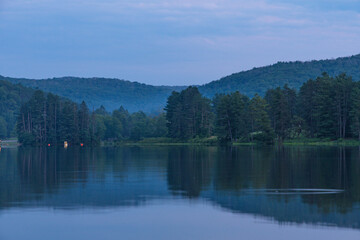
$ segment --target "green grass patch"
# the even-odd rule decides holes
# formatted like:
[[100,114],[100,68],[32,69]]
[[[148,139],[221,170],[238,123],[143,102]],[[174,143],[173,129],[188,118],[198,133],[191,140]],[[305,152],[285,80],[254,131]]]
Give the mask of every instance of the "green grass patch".
[[322,146],[358,146],[360,145],[360,141],[359,141],[355,139],[340,139],[334,140],[328,139],[308,138],[304,138],[302,139],[298,139],[288,140],[284,141],[283,145],[303,145]]
[[106,141],[102,142],[102,146],[135,146],[145,145],[166,146],[181,146],[202,145],[217,145],[218,141],[217,137],[213,136],[212,137],[206,138],[196,138],[188,140],[184,140],[168,138],[146,138],[139,141]]

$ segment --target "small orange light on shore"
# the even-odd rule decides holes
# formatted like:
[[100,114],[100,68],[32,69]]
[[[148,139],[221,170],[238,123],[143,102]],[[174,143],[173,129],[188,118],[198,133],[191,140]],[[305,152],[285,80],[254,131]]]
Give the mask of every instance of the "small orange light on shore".
[[83,143],[80,144],[82,148],[84,145]]

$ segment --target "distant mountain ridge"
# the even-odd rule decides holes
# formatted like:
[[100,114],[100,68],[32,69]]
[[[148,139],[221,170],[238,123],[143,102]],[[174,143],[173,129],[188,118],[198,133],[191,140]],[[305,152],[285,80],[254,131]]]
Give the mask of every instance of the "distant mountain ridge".
[[299,61],[291,62],[279,62],[275,64],[263,67],[254,68],[250,70],[232,74],[199,87],[199,89],[205,96],[210,97],[214,96],[217,93],[226,93],[233,92],[237,90],[246,95],[251,97],[256,93],[263,95],[269,88],[273,88],[287,84],[293,88],[299,89],[304,82],[310,79],[314,79],[319,76],[324,72],[327,72],[331,77],[343,73],[352,76],[355,81],[360,81],[360,54],[348,57],[344,57],[328,60],[315,60],[303,62]]
[[186,86],[180,87],[182,86],[156,86],[148,85],[136,82],[132,82],[124,80],[103,78],[85,78],[67,77],[37,80],[2,77],[0,75],[0,80],[5,80],[14,83],[19,83],[25,86],[50,92],[70,99],[76,102],[80,102],[84,100],[90,108],[97,108],[103,105],[107,110],[111,111],[123,106],[131,112],[142,110],[149,113],[162,111],[167,98],[171,93],[173,91],[180,91],[186,88]]
[[[36,88],[62,96],[66,97],[76,102],[86,101],[90,108],[97,108],[101,105],[105,106],[107,110],[111,111],[123,106],[131,112],[142,110],[149,113],[162,111],[168,97],[172,91],[180,91],[187,86],[155,86],[122,80],[105,78],[84,78],[68,77],[37,80],[18,78],[12,78],[0,76],[0,80],[5,80],[14,83],[19,83],[27,87]],[[353,77],[355,81],[360,81],[360,54],[348,57],[344,57],[328,60],[316,60],[303,62],[299,61],[291,62],[279,62],[275,64],[263,67],[254,68],[250,70],[235,73],[204,85],[198,86],[201,93],[210,98],[219,93],[226,93],[238,91],[251,97],[256,93],[264,95],[267,89],[273,88],[287,84],[291,87],[298,89],[305,81],[315,78],[325,72],[332,76],[338,75],[343,72]]]

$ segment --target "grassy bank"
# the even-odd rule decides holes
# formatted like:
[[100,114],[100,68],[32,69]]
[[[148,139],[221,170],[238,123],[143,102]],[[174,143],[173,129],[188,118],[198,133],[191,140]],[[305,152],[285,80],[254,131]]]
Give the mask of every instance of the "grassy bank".
[[217,137],[212,136],[214,137],[204,138],[196,138],[184,141],[184,140],[175,139],[169,138],[146,138],[142,140],[138,141],[104,141],[102,142],[102,146],[130,146],[143,145],[164,146],[184,146],[199,145],[210,146],[217,145],[218,141]]
[[[217,137],[213,136],[208,138],[195,138],[188,141],[169,138],[148,138],[138,141],[106,141],[102,142],[101,146],[141,146],[145,145],[154,146],[190,146],[194,145],[213,146],[220,145]],[[306,138],[301,139],[285,140],[282,145],[289,146],[303,145],[318,146],[360,146],[360,141],[353,139],[342,139],[334,140],[328,139]],[[249,146],[262,145],[261,143],[251,142],[235,142],[231,144],[234,146]]]
[[[208,138],[196,138],[188,140],[183,140],[168,138],[146,138],[139,141],[131,141],[127,140],[121,141],[102,141],[100,146],[108,146],[112,147],[121,146],[194,146],[212,146],[221,145],[216,135]],[[343,139],[333,140],[329,139],[308,138],[304,138],[300,139],[285,140],[282,145],[289,146],[299,146],[303,145],[314,146],[360,146],[360,141],[353,139]],[[0,147],[13,147],[20,146],[15,137],[11,139],[7,139],[0,142]],[[234,142],[228,145],[237,146],[250,146],[263,145],[262,143],[250,142]],[[274,145],[278,145],[277,141]]]
[[360,146],[360,141],[359,141],[355,139],[339,139],[335,140],[327,139],[307,138],[303,138],[305,139],[298,139],[288,140],[284,141],[283,145],[303,145],[322,146]]

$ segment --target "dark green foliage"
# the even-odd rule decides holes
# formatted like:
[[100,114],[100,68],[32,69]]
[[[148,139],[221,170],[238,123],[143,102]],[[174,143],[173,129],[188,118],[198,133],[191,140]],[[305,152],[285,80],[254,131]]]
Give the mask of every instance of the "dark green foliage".
[[100,115],[104,115],[104,116],[109,114],[106,110],[104,106],[102,104],[99,108],[94,111],[95,114]]
[[[66,141],[71,145],[76,145],[81,143],[89,145],[99,144],[101,140],[119,141],[120,140],[132,140],[137,141],[147,137],[165,137],[167,134],[165,114],[163,114],[153,117],[148,116],[142,112],[138,112],[131,114],[122,107],[114,111],[111,116],[103,106],[91,113],[84,101],[79,105],[69,100],[61,99],[57,96],[52,94],[45,95],[41,90],[37,90],[28,102],[24,103],[21,107],[17,123],[17,130],[19,142],[25,145],[39,145],[48,144],[52,145],[61,144]],[[0,116],[0,136],[6,133],[3,128],[4,122]]]
[[0,81],[0,138],[7,138],[15,136],[15,131],[16,116],[18,115],[21,104],[29,100],[34,91],[34,90],[27,88],[23,87],[19,84],[15,85],[10,83],[6,81]]
[[212,115],[210,103],[210,100],[203,97],[201,95],[196,87],[189,87],[180,93],[174,91],[168,99],[166,107],[166,117],[168,129],[169,136],[173,138],[184,139],[188,139],[196,137],[196,136],[203,137],[209,136],[211,132],[211,123]]
[[317,85],[316,82],[310,79],[302,85],[299,92],[298,111],[299,115],[304,119],[305,123],[305,127],[306,129],[309,133],[309,137],[313,138],[315,135],[316,130],[317,132],[317,121],[315,112],[316,100]]
[[129,112],[123,107],[122,106],[117,110],[113,111],[112,115],[115,119],[119,121],[120,126],[121,124],[122,131],[121,129],[121,134],[123,138],[130,138],[131,134],[131,130],[132,126],[131,121],[131,116]]
[[355,84],[352,80],[352,78],[342,73],[336,77],[334,83],[334,87],[335,97],[334,102],[336,110],[337,127],[338,129],[337,134],[337,138],[344,138],[349,135],[347,133],[347,129],[349,122],[349,116],[351,96],[352,89]]
[[79,123],[78,121],[79,127],[79,141],[83,143],[89,141],[91,135],[90,126],[90,119],[89,110],[85,102],[83,101],[80,105],[78,113]]
[[3,117],[0,117],[0,139],[6,138],[8,136],[7,131],[7,126],[6,122]]
[[249,132],[249,114],[248,110],[249,104],[249,98],[237,92],[231,94],[227,95],[219,95],[215,97],[215,104],[214,104],[216,115],[215,126],[215,130],[218,137],[223,141],[236,141],[240,139],[247,139]]
[[96,141],[92,137],[96,135],[92,130],[94,129],[92,125],[93,123],[90,118],[89,110],[84,102],[79,106],[68,100],[61,100],[59,97],[52,94],[45,95],[41,90],[37,90],[28,102],[24,103],[21,108],[18,118],[17,125],[18,141],[26,145],[45,144],[60,144],[64,141],[68,141],[72,145],[81,143],[88,144],[92,144]]
[[25,79],[9,78],[0,76],[0,80],[5,80],[14,83],[19,83],[25,86],[53,93],[67,98],[78,103],[85,101],[92,110],[102,106],[111,111],[118,109],[119,106],[124,105],[130,112],[143,111],[149,113],[157,113],[161,112],[167,97],[175,90],[181,90],[186,87],[154,86],[117,79],[97,78],[85,78],[67,77],[39,80]]
[[357,136],[360,141],[360,86],[358,82],[353,86],[351,94],[351,100],[350,111],[349,115],[350,115],[351,126],[352,134],[353,132],[354,136]]
[[216,81],[214,81],[199,87],[200,92],[204,94],[207,97],[211,97],[218,93],[230,93],[236,91],[240,91],[247,96],[252,97],[257,93],[263,97],[269,88],[275,88],[288,84],[290,88],[299,89],[303,83],[310,79],[314,79],[319,76],[324,72],[326,72],[331,76],[335,76],[345,72],[347,75],[352,76],[355,81],[360,81],[360,54],[355,56],[339,58],[331,60],[327,60],[300,62],[301,61],[291,62],[279,62],[275,64],[233,74]]
[[280,141],[287,137],[288,137],[289,131],[292,126],[291,125],[292,120],[295,114],[296,104],[296,92],[294,89],[290,89],[286,84],[282,89],[279,87],[275,89],[271,89],[266,92],[265,98],[269,105],[269,114],[272,124],[272,126]]
[[249,106],[249,111],[251,127],[251,140],[254,140],[262,142],[269,144],[273,143],[274,136],[274,132],[272,128],[271,129],[271,124],[269,116],[267,112],[268,108],[268,105],[264,99],[259,96],[260,95],[255,94],[255,95],[251,100]]
[[121,121],[117,118],[113,116],[106,116],[104,118],[103,116],[103,121],[105,128],[104,140],[119,140],[123,139],[123,127]]
[[[50,93],[46,95],[40,90],[35,91],[31,99],[23,104],[18,115],[17,130],[19,141],[24,144],[57,144],[67,140],[70,144],[98,144],[101,140],[118,141],[140,141],[146,138],[162,138],[166,136],[175,139],[188,140],[193,143],[203,138],[218,139],[223,142],[245,142],[254,141],[269,144],[273,143],[276,136],[280,144],[286,139],[293,139],[306,137],[331,139],[360,138],[360,84],[345,74],[340,74],[335,77],[330,77],[326,72],[314,80],[309,80],[303,84],[298,93],[287,85],[268,90],[264,98],[256,94],[252,99],[238,92],[227,94],[218,94],[213,98],[212,105],[210,100],[202,96],[197,87],[190,87],[180,92],[173,92],[167,101],[166,112],[155,116],[147,115],[141,111],[130,114],[123,106],[109,114],[103,106],[91,113],[84,101],[80,104],[59,97]],[[0,115],[0,138],[8,135],[7,121]]]
[[213,104],[216,118],[215,123],[215,132],[221,141],[239,141],[254,140],[268,143],[272,143],[274,139],[274,132],[280,144],[286,139],[302,138],[305,137],[335,139],[339,139],[355,137],[360,138],[360,91],[359,83],[352,80],[353,79],[345,74],[340,74],[334,78],[329,76],[327,73],[324,73],[315,80],[309,80],[303,84],[298,95],[295,89],[290,89],[287,84],[282,88],[269,89],[265,95],[265,100],[256,94],[250,101],[243,95],[238,92],[225,95],[223,94],[214,96]]
[[323,73],[321,77],[319,77],[315,80],[310,80],[301,87],[299,94],[299,114],[304,120],[311,137],[331,138],[332,139],[350,137],[351,133],[348,129],[351,119],[350,113],[353,112],[352,119],[354,121],[356,117],[355,110],[357,96],[356,91],[356,87],[358,84],[353,81],[352,78],[344,74],[341,74],[334,78],[325,73]]
[[153,118],[151,120],[153,127],[153,131],[152,136],[163,137],[168,135],[168,129],[166,126],[167,121],[166,120],[166,115],[164,112]]

